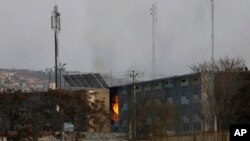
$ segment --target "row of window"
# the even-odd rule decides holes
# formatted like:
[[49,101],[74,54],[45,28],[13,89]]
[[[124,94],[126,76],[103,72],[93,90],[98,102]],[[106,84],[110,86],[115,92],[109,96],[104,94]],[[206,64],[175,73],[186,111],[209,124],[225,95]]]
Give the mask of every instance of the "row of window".
[[[154,89],[157,90],[164,88],[171,88],[173,87],[172,83],[167,85],[164,86],[166,87],[162,87],[162,83],[155,83],[154,86],[155,86]],[[183,87],[181,87],[181,92],[185,92],[189,90],[188,84],[187,86],[186,84],[188,83],[179,84]],[[144,91],[151,91],[152,89],[152,84],[145,84],[144,87]],[[142,89],[142,87],[137,85],[136,87],[135,85],[135,91],[141,91]],[[126,88],[121,88],[121,93],[125,93],[126,92]],[[199,91],[199,87],[197,85],[197,89],[196,86],[194,90],[196,91]]]
[[[161,82],[155,82],[154,85],[154,89],[156,90],[164,88],[172,88],[173,86],[173,81],[170,80],[168,81],[163,82],[165,83]],[[181,86],[185,89],[186,89],[185,86],[186,88],[189,84],[189,79],[182,79],[180,82],[180,86]],[[148,83],[144,84],[143,89],[144,87],[144,91],[151,91],[152,89],[152,84],[153,86],[152,82],[150,83]],[[142,87],[143,86],[137,85],[135,87],[136,92],[137,91],[141,91]],[[198,82],[198,78],[194,77],[196,78],[193,78],[194,83],[195,82]],[[123,88],[122,88],[122,92],[120,93],[122,93],[127,89]],[[185,91],[187,90],[183,90],[181,91]]]

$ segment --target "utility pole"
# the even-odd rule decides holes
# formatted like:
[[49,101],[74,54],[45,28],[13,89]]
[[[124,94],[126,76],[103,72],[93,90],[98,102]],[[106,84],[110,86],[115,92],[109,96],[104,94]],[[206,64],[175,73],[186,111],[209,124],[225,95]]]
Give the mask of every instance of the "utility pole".
[[113,80],[112,75],[112,71],[111,69],[110,81],[110,86],[112,86],[112,82]]
[[58,70],[58,55],[59,57],[58,48],[58,34],[61,29],[60,24],[60,13],[58,12],[58,8],[55,4],[54,9],[54,11],[52,11],[51,22],[51,27],[54,31],[55,47],[55,88],[58,89],[58,74],[57,76]]
[[130,78],[131,76],[133,81],[133,85],[132,94],[130,100],[131,101],[130,104],[130,118],[129,133],[129,139],[133,141],[135,140],[136,136],[136,94],[135,90],[136,88],[135,83],[135,79],[138,75],[138,73],[135,73],[135,72],[133,69],[132,74],[130,74]]

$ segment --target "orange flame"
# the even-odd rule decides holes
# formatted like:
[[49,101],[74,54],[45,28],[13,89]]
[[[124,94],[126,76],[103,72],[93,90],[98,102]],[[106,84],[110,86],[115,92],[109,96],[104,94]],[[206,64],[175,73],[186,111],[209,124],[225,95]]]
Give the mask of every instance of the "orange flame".
[[114,98],[114,102],[112,107],[113,113],[112,119],[115,121],[118,121],[119,115],[119,109],[118,100],[118,96],[115,96]]

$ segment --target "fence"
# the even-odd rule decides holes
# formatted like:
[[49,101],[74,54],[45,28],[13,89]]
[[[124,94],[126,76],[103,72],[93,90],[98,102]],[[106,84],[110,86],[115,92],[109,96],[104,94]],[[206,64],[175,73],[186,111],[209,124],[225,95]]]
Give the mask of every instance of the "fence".
[[182,135],[175,135],[163,137],[157,137],[152,139],[144,140],[139,140],[142,141],[147,141],[151,140],[156,141],[229,141],[230,139],[229,132],[227,131],[221,131],[217,132],[210,132],[198,133]]
[[[228,131],[221,131],[217,132],[211,132],[199,133],[189,134],[183,135],[185,134],[179,135],[173,135],[165,137],[156,137],[152,139],[142,140],[136,140],[139,141],[228,141],[230,140],[229,133]],[[80,141],[124,141],[125,136],[124,134],[114,133],[88,133],[84,139],[80,139]],[[39,141],[61,141],[51,136],[48,136],[46,137],[39,138]],[[64,138],[63,141],[73,141],[74,139],[69,137],[68,138]],[[3,141],[6,141],[6,138],[3,138]]]

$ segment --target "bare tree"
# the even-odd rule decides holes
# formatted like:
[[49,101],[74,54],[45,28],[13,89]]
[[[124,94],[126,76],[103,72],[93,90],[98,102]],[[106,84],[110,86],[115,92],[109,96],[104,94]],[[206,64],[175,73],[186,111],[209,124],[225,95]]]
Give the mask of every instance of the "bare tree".
[[[233,122],[234,114],[238,107],[239,106],[233,106],[231,102],[233,102],[236,95],[239,94],[242,81],[246,74],[242,71],[245,69],[245,61],[241,58],[232,58],[226,57],[215,61],[207,61],[191,66],[191,68],[194,72],[199,73],[201,77],[202,101],[202,107],[201,116],[205,116],[207,118],[208,113],[208,120],[204,120],[207,122],[206,125],[211,125],[206,130],[212,130],[223,129],[227,129],[229,124]],[[240,103],[238,100],[236,103]]]
[[202,141],[204,141],[205,137],[204,139],[205,132],[208,127],[207,126],[209,119],[209,112],[208,114],[207,109],[209,109],[209,107],[208,102],[203,99],[201,99],[201,101],[197,103],[197,107],[199,115],[199,116],[201,120],[202,126],[201,124],[202,136]]
[[138,98],[136,106],[136,128],[137,138],[140,139],[150,138],[163,137],[167,136],[167,132],[170,127],[172,124],[173,115],[172,114],[172,106],[168,103],[165,102],[167,101],[162,101],[155,99],[150,99],[143,97],[145,96],[140,95],[140,99]]

